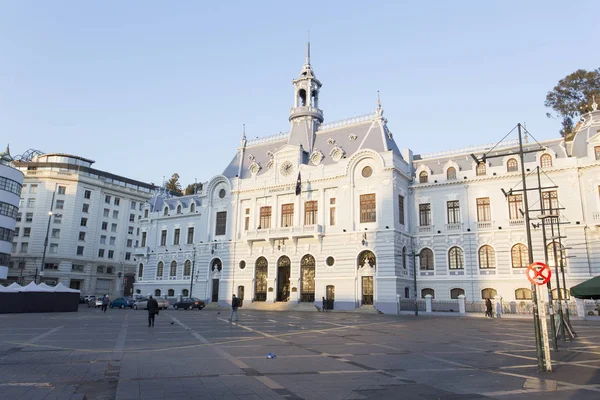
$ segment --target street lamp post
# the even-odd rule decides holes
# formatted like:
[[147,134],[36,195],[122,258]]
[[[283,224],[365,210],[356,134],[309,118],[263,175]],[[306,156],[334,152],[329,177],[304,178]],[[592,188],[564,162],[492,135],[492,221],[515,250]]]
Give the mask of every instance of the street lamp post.
[[195,273],[195,265],[196,249],[194,245],[193,250],[193,255],[192,268],[190,280],[190,289],[189,296],[190,298],[193,297],[192,291],[193,289],[193,284]]
[[416,262],[416,258],[419,257],[421,253],[414,253],[414,251],[412,255],[413,259],[413,277],[414,289],[415,309],[415,316],[418,316],[418,300],[417,285]]

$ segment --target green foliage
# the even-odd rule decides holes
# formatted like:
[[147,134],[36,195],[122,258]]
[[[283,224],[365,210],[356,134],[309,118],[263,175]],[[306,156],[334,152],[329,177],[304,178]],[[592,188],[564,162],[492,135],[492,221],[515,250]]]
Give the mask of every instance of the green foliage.
[[174,173],[171,178],[167,181],[166,185],[166,189],[174,193],[178,193],[180,194],[182,193],[180,181],[179,183],[179,177],[180,177],[178,173]]
[[[562,128],[560,132],[563,137],[569,136],[573,130],[573,119],[581,115],[591,111],[592,97],[596,95],[596,101],[600,101],[600,68],[590,71],[580,69],[572,73],[560,80],[553,90],[547,93],[545,101],[545,106],[553,109],[557,117],[562,118]],[[551,113],[547,113],[547,117],[554,117]]]
[[196,183],[192,184],[189,184],[185,189],[184,193],[185,195],[189,195],[201,192],[202,188],[202,184],[200,183]]

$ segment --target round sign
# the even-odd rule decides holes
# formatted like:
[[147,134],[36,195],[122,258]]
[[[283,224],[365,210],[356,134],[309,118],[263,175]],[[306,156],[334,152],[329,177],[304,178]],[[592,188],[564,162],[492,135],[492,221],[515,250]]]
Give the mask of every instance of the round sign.
[[551,278],[551,271],[549,267],[545,264],[541,262],[533,262],[527,269],[526,274],[529,281],[534,284],[539,285],[543,285],[549,282]]

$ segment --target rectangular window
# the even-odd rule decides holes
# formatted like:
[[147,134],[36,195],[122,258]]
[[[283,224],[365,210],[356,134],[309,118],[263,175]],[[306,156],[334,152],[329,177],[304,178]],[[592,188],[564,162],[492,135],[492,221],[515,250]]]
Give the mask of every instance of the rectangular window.
[[453,201],[448,201],[447,204],[447,210],[448,224],[456,224],[460,223],[460,207],[458,199]]
[[29,189],[29,193],[32,194],[38,193],[37,192],[38,185],[34,185],[32,184]]
[[335,226],[336,222],[336,206],[335,208],[336,203],[336,199],[334,198],[330,198],[330,202],[329,219],[329,225],[331,226]]
[[[84,272],[84,265],[80,264],[72,264],[72,271],[77,272]],[[83,247],[81,247],[82,251],[81,254],[83,254]],[[78,250],[78,255],[80,255],[79,252],[79,247]]]
[[135,214],[130,214],[129,218],[129,222],[135,222]]
[[[129,226],[128,229],[128,234],[133,234],[134,232],[134,228],[133,226]],[[114,231],[116,232],[116,228]]]
[[193,244],[194,240],[194,227],[188,227],[187,236],[187,244]]
[[166,246],[167,235],[167,231],[166,230],[162,230],[161,233],[161,238],[160,245],[162,246]]
[[180,229],[176,229],[174,230],[173,245],[179,245],[180,239]]
[[20,227],[15,227],[15,232],[14,236],[17,237],[19,236],[20,232]]
[[91,191],[89,190],[85,190],[84,193],[84,198],[87,199],[91,199]]
[[106,244],[106,242],[107,236],[103,235],[101,235],[100,240],[100,244]]
[[112,235],[109,239],[109,245],[114,246],[116,242],[116,237],[112,237]]
[[260,213],[259,228],[262,229],[267,229],[271,227],[271,208],[270,206],[260,207]]
[[288,204],[283,204],[281,210],[281,227],[290,227],[294,225],[293,218],[294,220],[294,205],[295,204],[292,203]]
[[62,214],[54,214],[54,216],[53,223],[57,224],[61,224],[62,220]]
[[131,239],[127,239],[126,246],[127,247],[129,248],[132,247],[133,243],[133,240]]
[[99,249],[98,253],[98,257],[103,258],[104,256],[104,254],[105,250],[103,249]]
[[600,146],[595,146],[597,147],[594,147],[595,160],[600,160]]
[[30,237],[31,233],[31,228],[29,227],[25,227],[24,230],[23,237]]
[[101,224],[101,230],[105,230],[106,231],[108,226],[108,222],[104,221]]
[[24,222],[32,222],[33,218],[33,213],[26,213],[26,221]]
[[110,204],[111,202],[112,197],[110,195],[106,195],[105,198],[105,202],[106,204]]
[[551,191],[547,191],[542,193],[544,213],[545,215],[549,215],[553,214],[555,215],[559,215],[559,208],[558,195],[556,190]]
[[98,266],[97,269],[97,273],[100,274],[104,273],[104,266]]
[[405,219],[404,210],[405,206],[404,201],[404,196],[400,195],[399,194],[398,199],[399,223],[402,225],[406,224],[405,223]]
[[113,259],[114,257],[114,250],[109,250],[108,253],[108,257],[109,259]]
[[112,225],[111,223],[111,232],[117,232],[117,224],[113,223]]
[[49,249],[50,254],[54,254],[58,253],[58,244],[51,243]]
[[51,237],[55,239],[60,239],[60,229],[52,229]]
[[17,213],[16,221],[19,222],[21,222],[22,218],[22,213]]
[[35,198],[29,198],[27,202],[27,207],[30,208],[35,208],[36,200]]
[[80,226],[84,226],[83,227],[87,226],[87,218],[83,217],[82,217],[80,221]]
[[21,248],[20,252],[23,253],[27,253],[28,249],[28,243],[26,242],[22,243],[21,244]]
[[360,223],[376,222],[376,194],[366,194],[364,195],[360,195]]
[[135,201],[131,201],[131,204],[130,205],[132,210],[135,210],[136,208],[136,203]]
[[64,209],[64,200],[56,200],[55,208],[58,209]]
[[106,208],[103,211],[103,217],[108,218],[109,218],[110,213],[110,209]]
[[522,219],[522,215],[521,215],[520,211],[522,208],[522,197],[521,193],[516,195],[509,195],[508,197],[509,209],[509,219],[512,220],[517,220]]
[[244,230],[247,231],[249,230],[250,218],[249,214],[251,209],[247,208],[245,210],[245,221]]
[[145,247],[146,246],[146,242],[147,232],[142,232],[141,247]]
[[79,232],[79,235],[78,240],[81,241],[85,241],[86,232]]
[[119,211],[117,210],[113,210],[113,219],[118,219],[119,213]]
[[58,194],[61,195],[65,195],[66,193],[66,187],[64,186],[58,186]]
[[484,222],[491,221],[490,199],[487,197],[485,198],[478,198],[476,199],[477,209],[477,218],[478,222]]
[[131,254],[130,252],[126,252],[125,255],[125,260],[130,260],[131,258]]
[[227,213],[226,211],[216,212],[216,226],[215,235],[225,235],[226,233],[226,229]]
[[431,224],[431,204],[429,203],[425,203],[423,204],[419,204],[419,225],[422,226],[430,226]]
[[115,197],[114,200],[114,205],[119,206],[120,204],[120,199],[119,197]]
[[89,213],[89,204],[85,203],[84,203],[82,207],[82,212],[85,213]]
[[316,201],[306,201],[305,204],[304,221],[304,225],[314,225],[318,223],[318,202]]

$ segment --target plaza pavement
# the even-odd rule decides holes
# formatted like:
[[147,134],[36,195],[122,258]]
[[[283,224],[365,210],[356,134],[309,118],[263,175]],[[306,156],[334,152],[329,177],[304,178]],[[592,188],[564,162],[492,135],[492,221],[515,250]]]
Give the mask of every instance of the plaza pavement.
[[[568,344],[560,343],[560,352],[552,352],[554,373],[537,373],[532,321],[449,317],[336,313],[241,311],[239,324],[227,322],[228,310],[161,311],[154,328],[148,328],[146,311],[109,309],[107,313],[81,307],[78,313],[0,315],[0,399],[86,399],[90,400],[177,399],[424,399],[428,400],[497,399],[600,399],[600,323],[576,321],[577,340]],[[266,357],[268,352],[276,354],[274,360]]]

